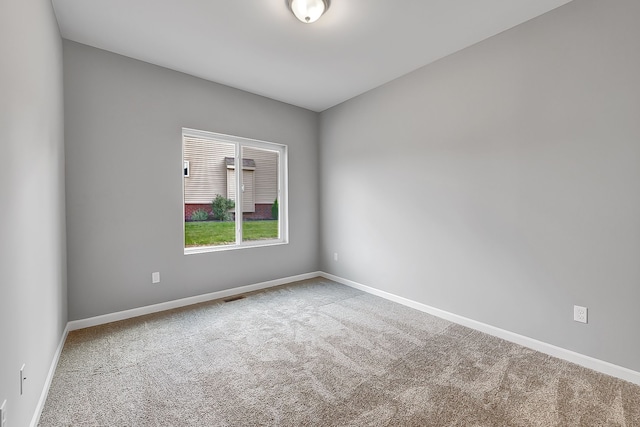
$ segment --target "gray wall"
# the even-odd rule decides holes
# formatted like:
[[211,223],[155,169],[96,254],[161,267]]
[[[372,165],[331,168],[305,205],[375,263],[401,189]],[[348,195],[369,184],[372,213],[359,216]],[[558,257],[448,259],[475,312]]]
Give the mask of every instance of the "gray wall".
[[[65,230],[62,44],[50,1],[41,0],[1,0],[0,5],[0,157],[2,165],[0,169],[0,404],[7,398],[7,426],[28,426],[32,418],[52,360],[66,324],[66,272]],[[19,396],[19,369],[25,362],[28,376],[23,396]]]
[[[318,188],[317,135],[318,115],[312,112],[149,64],[64,40],[64,61],[68,248],[69,268],[69,319],[74,320],[259,282],[315,271],[318,267]],[[182,127],[186,127],[287,144],[289,149],[290,244],[286,245],[184,256],[183,250],[182,200]],[[161,284],[151,285],[152,271],[161,272]]]
[[[640,288],[640,58],[640,3],[636,0],[578,0],[322,113],[321,118],[321,169],[322,269],[348,279],[640,372],[640,343],[638,339]],[[572,322],[573,304],[589,307],[589,325]],[[333,252],[339,252],[339,262],[333,260]]]

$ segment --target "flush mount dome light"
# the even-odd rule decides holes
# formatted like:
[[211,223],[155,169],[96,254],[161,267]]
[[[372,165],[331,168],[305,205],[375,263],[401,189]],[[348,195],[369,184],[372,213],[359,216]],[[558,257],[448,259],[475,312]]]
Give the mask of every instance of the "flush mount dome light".
[[326,11],[329,8],[330,0],[287,0],[290,9],[296,17],[299,20],[304,23],[312,23],[318,20]]

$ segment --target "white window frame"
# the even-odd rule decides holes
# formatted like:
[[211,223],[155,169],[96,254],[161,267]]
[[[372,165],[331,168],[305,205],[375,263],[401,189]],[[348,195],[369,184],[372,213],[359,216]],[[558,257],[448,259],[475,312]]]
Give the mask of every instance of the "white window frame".
[[242,168],[236,168],[235,179],[236,194],[235,207],[236,243],[232,244],[198,247],[184,247],[185,233],[185,214],[184,209],[185,203],[184,180],[185,176],[183,167],[182,203],[183,213],[182,217],[183,245],[185,255],[232,250],[288,244],[289,240],[288,213],[288,147],[283,144],[235,136],[187,128],[182,128],[182,158],[184,167],[184,136],[207,139],[211,139],[219,142],[235,144],[235,165],[242,165],[241,155],[242,147],[250,147],[278,152],[279,156],[277,200],[279,209],[278,219],[279,231],[277,239],[249,241],[242,241],[243,216],[242,209],[243,204],[241,187],[242,173]]
[[187,160],[183,160],[183,177],[190,177],[190,162]]

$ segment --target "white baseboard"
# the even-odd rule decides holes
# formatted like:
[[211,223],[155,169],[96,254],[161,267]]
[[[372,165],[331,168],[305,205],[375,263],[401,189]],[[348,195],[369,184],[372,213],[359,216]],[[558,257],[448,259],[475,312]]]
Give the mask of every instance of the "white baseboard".
[[303,280],[309,279],[321,276],[320,272],[308,273],[239,287],[181,299],[156,304],[127,310],[93,317],[79,320],[69,321],[67,330],[71,331],[127,319],[144,315],[186,306],[250,292]]
[[37,427],[42,413],[55,372],[61,354],[69,331],[69,325],[68,322],[63,332],[49,369],[48,374],[46,379],[30,425],[30,427]]
[[325,278],[404,305],[444,319],[503,339],[576,364],[635,384],[640,385],[640,373],[620,366],[537,340],[461,316],[383,291],[346,279],[322,271],[321,276]]

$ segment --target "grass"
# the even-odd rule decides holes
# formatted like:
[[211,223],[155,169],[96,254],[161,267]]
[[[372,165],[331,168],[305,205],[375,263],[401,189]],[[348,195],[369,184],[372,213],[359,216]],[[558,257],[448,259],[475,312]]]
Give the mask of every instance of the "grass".
[[[235,223],[232,221],[219,222],[221,221],[204,221],[200,222],[185,222],[185,247],[208,246],[230,244],[235,243]],[[243,241],[251,240],[274,239],[278,238],[278,220],[262,220],[258,221],[243,221]]]

